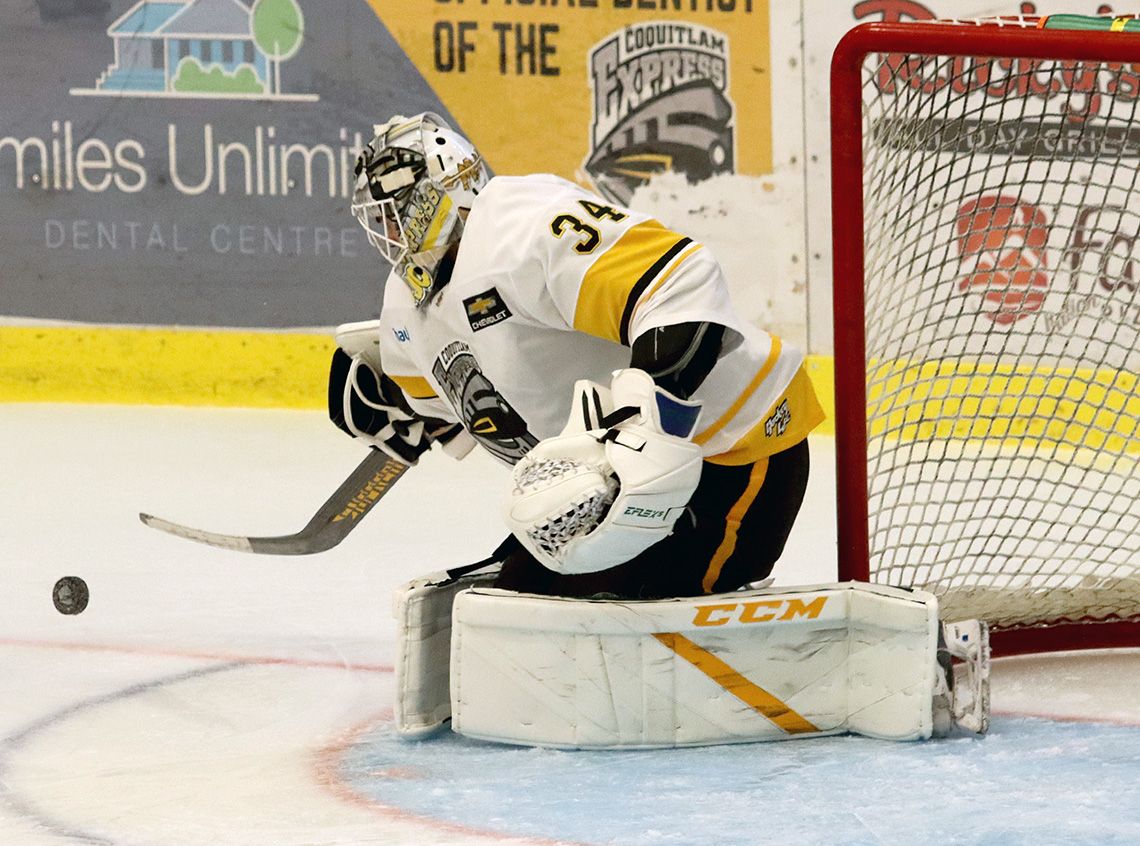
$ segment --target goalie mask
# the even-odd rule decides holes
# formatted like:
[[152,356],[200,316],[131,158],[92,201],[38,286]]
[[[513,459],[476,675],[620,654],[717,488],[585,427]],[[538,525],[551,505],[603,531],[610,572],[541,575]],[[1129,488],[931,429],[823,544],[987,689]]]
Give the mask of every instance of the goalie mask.
[[439,115],[425,113],[411,118],[397,116],[375,128],[376,136],[362,151],[356,163],[356,180],[352,210],[372,243],[409,287],[417,306],[427,302],[446,281],[446,274],[440,272],[442,259],[461,237],[463,226],[461,211],[467,211],[489,178],[481,156],[466,139],[451,129]]

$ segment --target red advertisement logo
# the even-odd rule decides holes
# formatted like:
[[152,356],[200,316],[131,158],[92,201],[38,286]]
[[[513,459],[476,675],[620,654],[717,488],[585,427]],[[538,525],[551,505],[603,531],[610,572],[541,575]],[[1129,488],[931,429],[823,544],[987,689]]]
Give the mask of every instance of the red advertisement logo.
[[1010,325],[1041,309],[1048,289],[1046,246],[1048,226],[1044,212],[1035,206],[1010,196],[991,194],[967,201],[958,209],[956,225],[960,265],[965,274],[958,283],[960,292],[982,293],[983,313],[998,325]]
[[856,21],[875,15],[880,20],[888,22],[899,22],[909,20],[934,20],[937,16],[924,4],[910,0],[862,0],[854,5],[852,11]]

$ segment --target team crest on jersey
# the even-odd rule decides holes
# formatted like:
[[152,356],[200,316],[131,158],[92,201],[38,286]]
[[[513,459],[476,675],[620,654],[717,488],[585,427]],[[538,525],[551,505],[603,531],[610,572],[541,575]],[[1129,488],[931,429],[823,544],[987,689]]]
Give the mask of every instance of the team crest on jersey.
[[467,317],[473,331],[477,332],[511,317],[511,312],[494,287],[482,293],[462,300]]
[[529,431],[526,422],[498,391],[484,373],[471,348],[463,341],[454,341],[441,351],[432,368],[433,375],[466,428],[484,448],[507,463],[514,464],[539,442]]

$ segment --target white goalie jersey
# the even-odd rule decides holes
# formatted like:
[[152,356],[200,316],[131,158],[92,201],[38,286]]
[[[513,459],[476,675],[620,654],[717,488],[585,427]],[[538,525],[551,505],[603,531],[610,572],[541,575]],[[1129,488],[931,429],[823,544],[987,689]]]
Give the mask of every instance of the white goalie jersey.
[[401,387],[416,413],[461,422],[483,447],[511,465],[539,441],[560,433],[566,421],[575,380],[586,378],[607,385],[613,371],[629,366],[632,341],[650,329],[683,322],[707,321],[727,326],[720,359],[692,397],[703,404],[701,427],[695,437],[707,461],[745,465],[796,444],[824,418],[803,367],[803,353],[740,319],[732,308],[721,268],[705,248],[644,214],[611,205],[570,182],[551,175],[493,178],[474,200],[449,283],[431,302],[417,309],[406,284],[393,275],[387,281],[380,323],[380,351],[384,371]]

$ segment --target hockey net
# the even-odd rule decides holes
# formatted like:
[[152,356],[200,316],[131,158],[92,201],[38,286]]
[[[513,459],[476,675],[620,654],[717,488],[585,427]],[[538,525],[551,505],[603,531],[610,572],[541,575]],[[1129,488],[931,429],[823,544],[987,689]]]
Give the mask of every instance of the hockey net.
[[[835,285],[837,438],[841,577],[928,589],[940,596],[944,618],[979,617],[999,628],[1053,626],[1081,632],[1059,646],[1140,642],[1140,86],[1140,21],[1015,19],[863,25],[847,33],[832,65],[832,149]],[[1079,621],[1118,625],[1068,626]]]

